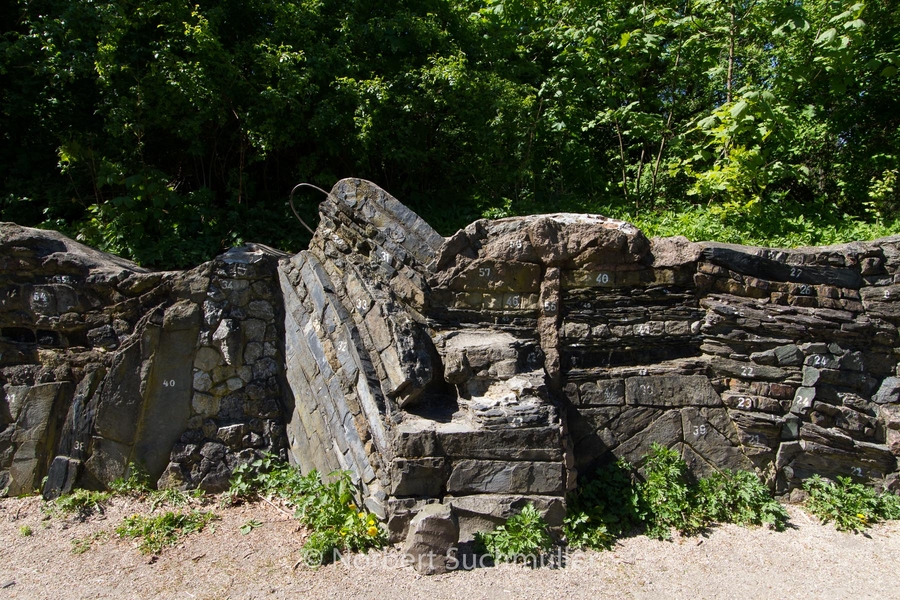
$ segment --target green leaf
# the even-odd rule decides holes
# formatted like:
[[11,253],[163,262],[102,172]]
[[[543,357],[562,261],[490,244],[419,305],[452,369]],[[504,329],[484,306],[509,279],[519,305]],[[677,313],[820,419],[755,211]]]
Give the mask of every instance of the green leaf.
[[740,100],[734,104],[730,111],[731,116],[735,119],[740,118],[746,111],[749,107],[748,102],[744,100]]
[[718,117],[715,115],[711,115],[700,120],[697,124],[698,128],[706,130],[711,128],[716,125],[718,121]]
[[834,40],[837,35],[837,31],[835,28],[831,28],[819,34],[819,36],[815,39],[814,44],[817,45],[825,45],[830,43]]

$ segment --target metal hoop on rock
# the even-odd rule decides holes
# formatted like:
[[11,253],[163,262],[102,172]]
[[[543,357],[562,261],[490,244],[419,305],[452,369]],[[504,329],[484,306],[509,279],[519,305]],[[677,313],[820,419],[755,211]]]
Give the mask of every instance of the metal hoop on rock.
[[294,206],[293,197],[296,190],[301,187],[308,187],[319,191],[327,196],[331,197],[331,193],[326,191],[319,187],[309,183],[299,183],[290,191],[289,200],[290,207],[294,215],[307,230],[313,235],[316,234],[299,215]]

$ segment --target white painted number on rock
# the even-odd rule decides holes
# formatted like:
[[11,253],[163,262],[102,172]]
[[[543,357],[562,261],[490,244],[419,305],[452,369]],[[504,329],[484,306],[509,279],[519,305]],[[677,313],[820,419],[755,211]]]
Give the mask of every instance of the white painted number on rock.
[[491,268],[483,267],[479,269],[479,276],[484,277],[490,277],[491,275]]
[[172,380],[164,380],[163,382],[163,386],[166,387],[175,387],[176,384],[174,379],[170,379]]
[[83,451],[84,449],[84,442],[76,441],[73,445],[74,450],[77,451]]
[[519,295],[514,295],[507,298],[506,305],[513,308],[520,308],[521,300]]
[[739,397],[737,407],[740,409],[753,409],[753,399],[748,397]]
[[795,279],[799,277],[802,273],[801,269],[800,269],[796,267],[792,267],[790,273],[790,277]]
[[521,240],[510,240],[509,243],[509,247],[512,249],[521,249],[523,246],[523,241]]
[[863,473],[861,467],[852,467],[851,470],[852,474],[856,476],[861,477],[863,476]]
[[703,425],[693,425],[693,435],[696,437],[705,436],[707,433],[707,427],[704,423]]
[[741,375],[745,377],[752,377],[754,373],[754,368],[752,367],[742,367],[741,371]]
[[555,301],[551,301],[547,300],[549,301],[545,301],[543,307],[544,307],[544,311],[550,313],[556,312],[557,308],[557,304]]
[[610,277],[608,273],[601,273],[597,275],[596,279],[597,283],[602,285],[604,284],[608,284],[610,280]]

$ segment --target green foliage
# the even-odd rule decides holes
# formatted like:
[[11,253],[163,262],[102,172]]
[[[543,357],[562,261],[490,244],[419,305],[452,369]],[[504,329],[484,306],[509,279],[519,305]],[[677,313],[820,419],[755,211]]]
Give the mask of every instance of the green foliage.
[[767,524],[779,531],[783,530],[788,517],[786,509],[772,497],[769,490],[754,473],[746,471],[720,471],[698,481],[694,500],[697,510],[706,520],[714,522],[733,523],[743,526],[756,526]]
[[696,532],[704,523],[702,516],[695,510],[693,492],[688,477],[687,466],[676,451],[654,443],[644,464],[645,480],[640,487],[641,499],[646,511],[645,516],[648,536],[659,539],[669,539],[672,527],[681,533],[688,534]]
[[164,489],[162,490],[154,490],[149,493],[150,501],[150,508],[152,513],[162,506],[184,507],[191,503],[191,498],[187,493],[174,489]]
[[511,517],[502,525],[490,532],[478,532],[475,537],[476,549],[491,556],[493,560],[500,562],[515,562],[519,560],[535,563],[539,557],[550,549],[552,541],[548,533],[548,525],[530,502],[524,507],[520,513]]
[[71,549],[72,553],[77,555],[82,554],[90,550],[94,543],[103,540],[105,541],[108,537],[108,532],[104,530],[95,533],[89,536],[81,538],[73,538],[71,541],[72,547]]
[[[327,188],[339,177],[361,175],[386,188],[446,234],[482,215],[494,217],[563,210],[624,214],[694,238],[791,245],[809,240],[840,241],[900,231],[900,51],[900,14],[891,3],[823,0],[737,2],[650,0],[643,2],[408,0],[344,2],[311,0],[181,3],[170,0],[52,0],[6,5],[0,44],[0,219],[64,229],[86,242],[153,266],[183,267],[247,239],[298,250],[309,238],[290,215],[285,199],[293,184],[306,180]],[[302,217],[314,222],[314,202],[300,197]]]
[[304,546],[303,551],[309,565],[330,563],[335,555],[333,551],[346,552],[365,551],[371,548],[381,548],[386,542],[386,534],[379,525],[375,515],[359,509],[355,501],[356,490],[349,471],[332,472],[327,476],[331,481],[326,483],[315,470],[302,478],[300,487],[304,493],[295,499],[296,515],[300,522],[312,531]]
[[276,496],[281,498],[290,504],[295,504],[303,494],[309,493],[311,484],[309,480],[301,475],[298,469],[286,463],[279,461],[274,455],[268,454],[251,462],[238,465],[232,472],[229,489],[223,497],[223,501],[231,504],[261,496],[265,497]]
[[19,528],[20,535],[24,537],[28,537],[32,535],[33,531],[31,527],[27,525],[24,525]]
[[837,483],[832,483],[816,475],[804,482],[804,489],[810,494],[806,504],[806,509],[825,523],[833,521],[837,530],[859,532],[881,519],[900,519],[900,497],[889,492],[876,493],[872,488],[859,483],[853,483],[850,477],[837,477]]
[[707,206],[681,206],[673,209],[651,213],[636,213],[629,211],[607,211],[610,215],[632,222],[650,236],[684,235],[694,240],[716,240],[726,242],[775,247],[790,247],[814,245],[827,245],[855,239],[871,239],[891,235],[900,230],[900,220],[872,222],[841,212],[827,206],[806,205],[786,201],[777,205],[777,210],[757,202],[746,208],[738,203],[711,204]]
[[209,523],[218,518],[214,513],[194,510],[187,513],[170,511],[156,516],[133,515],[125,518],[115,531],[122,538],[140,538],[139,549],[143,554],[155,554],[161,552],[164,548],[175,545],[183,537],[203,530]]
[[567,515],[564,521],[564,532],[568,546],[578,548],[605,549],[610,547],[617,538],[642,523],[640,497],[633,467],[622,459],[599,469],[594,477],[582,486],[569,498]]
[[79,519],[84,519],[96,512],[103,512],[105,504],[110,500],[111,494],[107,492],[94,491],[82,489],[78,489],[70,494],[64,495],[46,504],[45,509],[52,515],[58,514],[67,515],[76,515]]
[[644,526],[647,535],[659,539],[669,539],[673,528],[682,534],[691,534],[714,522],[734,523],[745,526],[766,524],[779,531],[783,529],[787,518],[787,511],[771,495],[755,474],[745,471],[717,472],[696,482],[691,479],[685,463],[676,451],[654,443],[649,454],[643,457],[644,480],[639,482],[632,466],[621,460],[598,471],[595,478],[582,485],[569,501],[569,512],[563,524],[567,542],[572,547],[600,549],[609,548],[616,538],[639,526]]
[[[318,565],[330,562],[337,552],[353,552],[382,547],[386,542],[386,536],[374,514],[359,510],[356,504],[356,490],[349,471],[335,472],[327,475],[328,483],[314,470],[303,477],[297,468],[281,462],[270,454],[262,458],[236,467],[232,474],[230,489],[223,497],[225,502],[234,503],[259,497],[277,497],[295,509],[295,517],[311,531],[303,549],[308,565]],[[248,533],[253,527],[251,522],[241,528],[242,533]]]
[[92,542],[91,538],[73,538],[71,542],[72,546],[71,550],[73,554],[78,555],[83,554],[89,550],[92,546]]
[[118,495],[135,495],[140,496],[150,492],[154,489],[151,484],[150,477],[146,470],[142,465],[134,463],[129,463],[126,468],[127,477],[121,477],[116,479],[110,483],[109,488],[112,493]]
[[255,519],[251,519],[245,523],[240,527],[240,533],[243,535],[248,535],[253,529],[258,528],[262,526],[261,522]]

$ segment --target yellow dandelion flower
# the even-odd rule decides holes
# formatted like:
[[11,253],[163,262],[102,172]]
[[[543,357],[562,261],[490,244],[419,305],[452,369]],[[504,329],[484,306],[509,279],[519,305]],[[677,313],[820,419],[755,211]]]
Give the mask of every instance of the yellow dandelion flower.
[[378,533],[378,529],[374,526],[370,526],[367,530],[367,534],[370,536],[374,537]]
[[361,520],[365,520],[366,517],[366,513],[364,512],[360,512],[359,511],[358,516]]
[[375,525],[375,523],[374,519],[369,519],[367,523],[370,527]]
[[357,510],[357,506],[352,502],[348,503],[348,505],[351,510],[355,511]]

